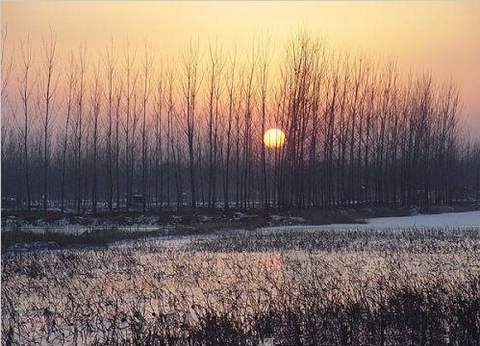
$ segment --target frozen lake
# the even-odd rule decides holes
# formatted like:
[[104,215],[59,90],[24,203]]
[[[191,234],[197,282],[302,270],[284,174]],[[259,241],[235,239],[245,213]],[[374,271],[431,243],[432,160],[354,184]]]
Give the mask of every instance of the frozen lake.
[[480,211],[472,211],[470,212],[463,212],[436,214],[420,214],[411,216],[395,217],[385,217],[368,219],[367,223],[349,224],[336,224],[322,225],[300,226],[291,226],[271,227],[267,229],[311,228],[320,229],[378,229],[433,228],[463,228],[480,227]]

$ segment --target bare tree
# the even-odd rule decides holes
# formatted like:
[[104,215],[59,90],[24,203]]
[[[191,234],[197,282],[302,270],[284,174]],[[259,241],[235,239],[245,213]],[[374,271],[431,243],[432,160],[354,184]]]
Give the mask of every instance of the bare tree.
[[255,103],[254,78],[258,62],[258,54],[253,44],[250,56],[248,58],[248,66],[244,77],[243,84],[244,107],[243,112],[243,124],[244,128],[243,135],[243,142],[242,146],[243,150],[243,169],[242,184],[243,188],[242,197],[242,206],[245,208],[249,206],[251,201],[252,186],[253,182],[252,175],[253,164],[252,141],[252,128],[253,108]]
[[115,143],[114,158],[115,170],[116,202],[116,208],[119,209],[121,205],[121,197],[120,199],[121,191],[120,168],[120,160],[121,140],[120,136],[121,118],[121,106],[122,96],[124,92],[123,89],[123,81],[120,81],[115,88],[115,99],[114,97],[115,105]]
[[223,56],[223,48],[216,42],[214,47],[210,42],[209,52],[210,68],[210,80],[208,94],[208,118],[207,122],[208,126],[208,141],[209,147],[208,151],[209,159],[208,192],[208,204],[209,208],[214,208],[216,201],[216,186],[218,150],[219,144],[218,134],[220,113],[219,104],[222,91],[222,86],[220,82],[225,62]]
[[[154,96],[154,117],[153,121],[154,131],[154,174],[155,196],[155,208],[158,208],[163,200],[164,173],[163,162],[163,128],[163,117],[165,98],[165,85],[167,84],[164,80],[164,70],[162,67],[157,78],[157,85],[156,92]],[[169,160],[168,154],[166,160]]]
[[86,91],[86,85],[85,87],[86,80],[87,66],[86,45],[84,45],[79,48],[76,61],[75,61],[77,81],[78,85],[76,95],[76,109],[75,132],[75,164],[77,211],[80,212],[83,207],[83,196],[84,192],[83,179],[83,156],[84,132],[84,125],[83,121],[85,104],[84,103],[84,99]]
[[141,134],[142,142],[142,210],[145,211],[146,209],[146,199],[147,195],[146,191],[147,187],[147,141],[148,137],[147,132],[147,108],[151,90],[152,79],[151,72],[153,64],[154,59],[154,55],[149,49],[145,41],[145,59],[142,66],[143,70],[143,82],[142,105],[142,136]]
[[[170,69],[167,76],[168,84],[167,112],[166,145],[166,149],[167,165],[166,169],[167,179],[167,187],[166,196],[167,204],[170,205],[170,199],[171,195],[170,190],[170,182],[171,166],[173,163],[174,177],[175,179],[177,210],[181,209],[180,208],[182,189],[181,188],[182,184],[180,172],[181,158],[180,151],[180,147],[178,143],[178,134],[179,130],[178,117],[175,106],[175,97],[174,93],[175,91],[174,78],[175,76],[172,69]],[[177,139],[174,134],[175,128],[177,131]],[[176,127],[174,124],[175,117],[177,121]]]
[[61,195],[60,200],[61,206],[60,208],[62,213],[64,210],[65,195],[66,165],[67,151],[69,135],[69,130],[72,112],[74,107],[74,100],[76,89],[77,78],[74,60],[74,54],[72,51],[70,59],[69,68],[65,71],[66,77],[66,86],[67,92],[65,122],[64,134],[63,138],[62,147],[62,154],[61,177]]
[[130,44],[127,40],[124,50],[125,76],[125,85],[126,107],[125,112],[126,118],[124,126],[125,139],[126,189],[126,208],[129,212],[132,202],[134,179],[133,173],[134,169],[135,136],[136,118],[136,91],[138,76],[138,71],[134,70],[134,66],[136,55],[136,50],[134,50],[133,55],[130,51]]
[[233,135],[232,131],[233,129],[234,113],[237,113],[236,109],[237,105],[236,89],[237,75],[236,73],[237,57],[236,47],[234,51],[231,55],[229,61],[229,67],[226,74],[225,79],[228,101],[228,112],[226,122],[226,128],[225,130],[226,134],[224,168],[224,186],[223,190],[224,208],[228,210],[230,198],[229,196],[230,188],[230,170],[231,156],[232,152],[231,148],[233,141]]
[[195,139],[195,116],[197,101],[197,96],[201,83],[201,76],[199,76],[199,65],[200,61],[199,42],[194,43],[192,40],[189,45],[182,51],[182,65],[183,71],[182,86],[184,101],[184,106],[183,113],[186,120],[186,125],[185,129],[187,138],[188,152],[188,166],[190,177],[190,187],[191,207],[195,209],[196,203],[195,165],[195,149],[194,145]]
[[5,115],[7,107],[8,99],[8,91],[7,91],[9,80],[13,65],[13,60],[10,55],[8,58],[6,54],[7,32],[7,28],[5,25],[2,31],[1,63],[1,76],[2,80],[1,91],[1,107],[2,111],[1,132],[1,158],[2,166],[5,167],[7,160],[7,155],[11,155],[14,154],[7,149],[7,143],[14,141],[9,137],[14,136],[12,127],[7,125],[8,122]]
[[107,101],[107,127],[106,140],[107,138],[106,149],[107,189],[107,193],[108,207],[109,211],[112,211],[113,201],[113,191],[114,187],[113,178],[113,151],[112,147],[113,145],[112,141],[113,127],[114,99],[114,87],[116,67],[118,58],[114,50],[113,40],[110,45],[110,49],[107,45],[104,60],[104,65],[106,76],[106,92],[105,90]]
[[97,63],[94,68],[93,73],[93,77],[92,84],[90,88],[90,98],[91,108],[90,112],[91,118],[93,122],[93,132],[92,134],[93,138],[92,159],[93,163],[92,182],[92,196],[91,200],[92,204],[92,213],[95,214],[97,213],[97,209],[98,179],[98,166],[98,129],[101,104],[102,85],[100,79],[100,65],[101,64]]
[[53,116],[52,115],[52,99],[56,91],[58,83],[58,78],[55,77],[57,61],[56,50],[56,36],[51,30],[49,39],[43,38],[42,40],[43,56],[43,78],[39,80],[43,83],[41,93],[43,94],[44,110],[44,115],[42,119],[43,147],[43,202],[43,210],[46,212],[48,200],[48,174],[51,157],[50,140],[50,133],[52,129]]
[[[261,137],[266,132],[267,110],[267,103],[268,81],[269,77],[268,72],[270,60],[270,38],[266,38],[263,43],[259,43],[259,68],[257,77],[259,86],[261,114]],[[269,201],[268,182],[267,173],[266,150],[265,145],[261,144],[261,156],[262,178],[262,192],[263,198],[262,200],[264,207],[268,207],[270,203]]]
[[313,102],[315,98],[313,94],[317,91],[314,87],[318,76],[318,63],[320,48],[319,41],[314,39],[306,32],[299,32],[291,42],[287,50],[286,63],[284,74],[286,79],[284,84],[286,96],[285,100],[287,140],[283,158],[283,178],[289,189],[282,192],[282,205],[289,207],[295,205],[299,207],[304,207],[306,203],[307,164],[306,155],[308,148],[309,131],[311,131],[311,123],[314,116],[313,111],[315,107]]
[[350,73],[352,75],[351,86],[351,92],[352,94],[348,101],[348,122],[349,126],[348,143],[349,150],[348,173],[348,194],[347,198],[349,205],[360,199],[361,190],[357,189],[360,185],[361,170],[359,168],[360,156],[360,151],[355,149],[360,147],[359,143],[361,139],[363,127],[362,120],[365,94],[363,93],[365,82],[365,63],[363,57],[361,56],[354,59],[350,67],[349,75]]
[[30,150],[29,145],[30,143],[29,136],[31,128],[32,118],[29,111],[29,107],[31,100],[31,93],[36,81],[32,79],[33,53],[30,40],[27,36],[26,42],[25,40],[20,41],[20,74],[19,78],[20,82],[19,92],[23,107],[23,126],[22,131],[24,166],[27,202],[26,200],[28,212],[31,210],[31,197],[30,174],[30,163],[29,158]]

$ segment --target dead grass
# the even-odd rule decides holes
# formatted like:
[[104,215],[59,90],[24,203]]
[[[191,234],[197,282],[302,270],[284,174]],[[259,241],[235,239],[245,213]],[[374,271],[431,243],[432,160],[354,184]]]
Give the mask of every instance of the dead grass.
[[2,344],[113,345],[260,345],[267,339],[274,345],[480,345],[480,267],[479,230],[437,230],[405,230],[380,231],[364,230],[349,232],[340,230],[283,232],[245,231],[198,239],[190,238],[159,240],[112,246],[107,249],[68,250],[22,254],[3,254],[2,259]]

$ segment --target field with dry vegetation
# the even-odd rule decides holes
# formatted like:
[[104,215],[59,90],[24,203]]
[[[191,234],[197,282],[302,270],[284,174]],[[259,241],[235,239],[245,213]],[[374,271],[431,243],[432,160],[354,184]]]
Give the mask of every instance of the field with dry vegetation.
[[330,230],[320,229],[230,231],[212,235],[161,238],[114,245],[108,248],[2,253],[2,344],[11,345],[343,345],[480,345],[480,230],[474,227],[461,229]]

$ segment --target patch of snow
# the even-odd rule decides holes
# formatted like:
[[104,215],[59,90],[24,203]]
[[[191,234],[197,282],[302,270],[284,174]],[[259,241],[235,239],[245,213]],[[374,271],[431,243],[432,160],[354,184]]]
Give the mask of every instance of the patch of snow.
[[145,216],[141,215],[141,216],[135,218],[133,221],[132,225],[139,227],[144,226],[148,226],[157,225],[159,221],[159,217],[153,216]]
[[233,216],[233,220],[235,221],[239,221],[246,217],[247,216],[243,213],[239,212],[235,212]]
[[239,221],[245,219],[255,218],[257,216],[255,215],[248,215],[241,212],[235,212],[233,216],[233,220],[235,221]]
[[10,216],[2,218],[1,222],[2,230],[4,229],[8,230],[10,229],[24,226],[27,223],[23,220],[15,216]]
[[306,221],[305,220],[303,217],[289,217],[288,220],[302,223]]
[[410,216],[396,217],[385,217],[368,219],[366,223],[339,224],[319,225],[311,225],[307,226],[303,225],[270,227],[264,229],[293,229],[297,228],[322,229],[384,229],[429,228],[469,228],[476,227],[480,228],[480,211],[472,211],[470,212],[462,212],[438,214],[419,214]]
[[47,242],[33,242],[31,245],[32,248],[37,249],[50,249],[59,248],[59,244],[53,241],[49,241]]
[[281,215],[271,215],[270,217],[273,222],[277,222],[281,221],[282,217]]
[[172,215],[172,219],[174,223],[178,223],[182,221],[182,216],[180,216]]
[[52,223],[53,226],[65,226],[70,225],[70,223],[66,218],[62,218],[64,219],[57,220]]
[[47,226],[47,224],[44,220],[40,218],[40,219],[35,220],[32,222],[32,226],[37,227],[43,227]]
[[213,217],[205,215],[199,215],[195,217],[195,219],[197,222],[201,222],[203,223],[212,221]]
[[442,227],[447,228],[457,228],[480,227],[480,211],[474,211],[470,212],[462,212],[438,214],[419,214],[410,216],[398,217],[390,217],[369,219],[365,227],[384,228],[438,228]]

